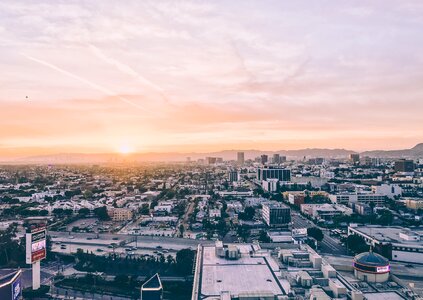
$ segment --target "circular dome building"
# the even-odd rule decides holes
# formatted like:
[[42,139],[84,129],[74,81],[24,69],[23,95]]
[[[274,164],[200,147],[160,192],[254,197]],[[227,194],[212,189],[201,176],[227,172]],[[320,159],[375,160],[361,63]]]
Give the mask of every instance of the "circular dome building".
[[372,251],[359,254],[354,258],[354,273],[356,278],[368,282],[386,282],[389,278],[390,269],[389,260],[382,256]]

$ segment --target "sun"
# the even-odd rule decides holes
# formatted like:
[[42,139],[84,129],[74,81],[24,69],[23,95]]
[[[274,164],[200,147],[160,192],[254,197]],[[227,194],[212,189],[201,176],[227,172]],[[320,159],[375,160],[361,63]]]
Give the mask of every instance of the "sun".
[[122,154],[129,154],[133,152],[134,151],[132,147],[128,145],[122,145],[118,148],[118,152]]

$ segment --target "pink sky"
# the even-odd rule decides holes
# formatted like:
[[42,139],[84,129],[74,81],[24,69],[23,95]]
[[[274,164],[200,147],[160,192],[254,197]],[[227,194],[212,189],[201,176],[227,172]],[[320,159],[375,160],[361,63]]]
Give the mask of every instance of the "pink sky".
[[140,152],[155,151],[211,151],[227,149],[252,149],[273,150],[311,147],[346,148],[355,150],[408,148],[423,141],[423,34],[423,3],[419,1],[331,1],[116,1],[62,2],[54,1],[20,2],[0,1],[0,155],[7,156],[63,152],[112,152],[124,149]]

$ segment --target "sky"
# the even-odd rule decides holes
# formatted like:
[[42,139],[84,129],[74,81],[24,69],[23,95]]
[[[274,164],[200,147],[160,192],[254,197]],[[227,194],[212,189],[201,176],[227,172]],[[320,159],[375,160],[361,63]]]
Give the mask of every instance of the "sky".
[[112,152],[199,152],[232,149],[286,150],[311,147],[342,148],[358,150],[410,148],[423,140],[423,1],[317,1],[247,1],[243,0],[213,1],[67,1],[49,0],[26,1],[4,0],[0,2],[0,157],[72,152],[85,153]]

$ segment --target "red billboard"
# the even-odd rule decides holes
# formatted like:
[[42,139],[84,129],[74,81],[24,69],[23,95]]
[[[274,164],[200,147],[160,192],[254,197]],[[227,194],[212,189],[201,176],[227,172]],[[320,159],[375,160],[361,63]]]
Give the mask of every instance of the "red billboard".
[[26,235],[26,260],[29,265],[37,261],[44,259],[46,256],[46,230],[45,226],[40,226],[38,227],[32,227]]

